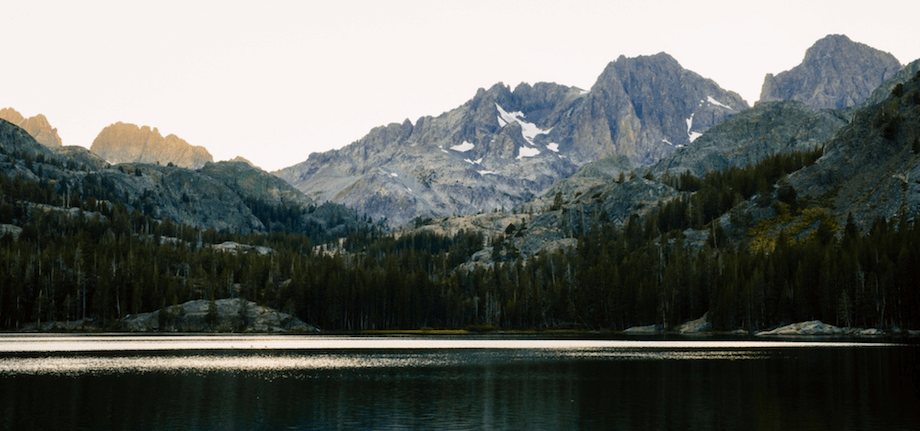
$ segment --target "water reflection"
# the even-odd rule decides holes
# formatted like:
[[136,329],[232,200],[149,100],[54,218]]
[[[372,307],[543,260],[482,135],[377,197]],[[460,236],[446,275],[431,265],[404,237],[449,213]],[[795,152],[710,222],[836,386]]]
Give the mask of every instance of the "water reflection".
[[360,337],[334,336],[223,336],[219,335],[203,336],[128,336],[120,335],[98,336],[78,336],[32,335],[0,335],[0,352],[52,352],[107,351],[192,350],[261,350],[265,349],[284,350],[363,349],[527,349],[546,350],[623,349],[694,349],[797,348],[879,346],[892,344],[818,341],[764,341],[760,340],[726,341],[698,340],[687,341],[661,340],[602,340],[570,338],[566,339],[548,339],[509,337],[474,338],[468,337]]
[[918,354],[917,347],[883,343],[846,343],[762,341],[677,341],[474,338],[273,336],[178,337],[123,336],[25,337],[14,335],[0,338],[0,429],[33,429],[36,424],[55,429],[651,429],[916,429],[920,426]]

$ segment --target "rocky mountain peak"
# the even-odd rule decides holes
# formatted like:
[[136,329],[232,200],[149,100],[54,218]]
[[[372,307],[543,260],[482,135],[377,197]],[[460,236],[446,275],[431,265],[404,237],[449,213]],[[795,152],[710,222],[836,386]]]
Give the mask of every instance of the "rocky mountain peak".
[[93,142],[90,150],[113,164],[124,163],[173,164],[177,166],[195,169],[202,168],[207,162],[213,162],[213,157],[204,147],[191,145],[175,135],[171,134],[164,138],[159,132],[157,128],[152,129],[148,126],[139,127],[133,124],[118,122],[103,129]]
[[0,109],[0,117],[22,128],[34,138],[39,143],[49,148],[62,147],[62,141],[58,134],[57,129],[52,127],[46,117],[41,113],[27,119],[12,107]]
[[797,100],[817,109],[839,109],[856,105],[867,99],[874,89],[901,69],[901,63],[890,54],[851,40],[846,35],[830,35],[819,40],[807,50],[801,64],[789,70],[775,75],[767,74],[763,83],[760,101]]
[[648,165],[684,145],[716,123],[747,108],[747,104],[736,94],[722,89],[715,83],[681,67],[674,58],[664,53],[632,59],[622,57],[607,67],[590,91],[553,83],[520,84],[513,88],[503,83],[480,89],[463,105],[436,117],[421,117],[414,125],[408,121],[375,128],[363,138],[341,149],[312,155],[304,162],[275,173],[318,202],[332,201],[356,208],[377,220],[385,219],[395,227],[418,217],[437,217],[468,214],[511,207],[543,193],[557,180],[571,175],[580,166],[605,157],[624,156],[633,164]]
[[690,143],[703,132],[724,119],[748,108],[747,103],[736,93],[724,90],[713,81],[681,67],[677,60],[664,52],[655,55],[630,58],[621,56],[605,68],[587,95],[578,115],[569,116],[572,122],[565,121],[554,128],[551,137],[563,147],[570,144],[575,147],[573,157],[579,165],[617,154],[626,155],[635,165],[649,165],[668,155],[675,149]]

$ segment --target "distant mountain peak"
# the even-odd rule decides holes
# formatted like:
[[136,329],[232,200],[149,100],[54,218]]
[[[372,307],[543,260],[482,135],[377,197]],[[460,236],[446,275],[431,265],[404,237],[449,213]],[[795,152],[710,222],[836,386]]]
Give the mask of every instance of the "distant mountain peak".
[[62,141],[58,134],[57,129],[52,127],[46,117],[41,113],[27,119],[12,107],[0,109],[0,117],[22,128],[34,138],[39,143],[49,148],[62,147]]
[[195,169],[202,168],[207,162],[213,162],[213,157],[204,147],[191,145],[174,134],[163,137],[156,127],[152,128],[148,126],[139,127],[133,124],[118,122],[103,129],[95,139],[90,150],[113,164],[124,163],[173,164],[177,166]]
[[767,73],[762,88],[760,102],[786,100],[793,100],[802,102],[816,109],[840,109],[856,105],[868,98],[874,89],[901,69],[901,63],[890,54],[851,40],[846,35],[829,35],[817,41],[807,50],[802,63],[791,69],[775,75]]

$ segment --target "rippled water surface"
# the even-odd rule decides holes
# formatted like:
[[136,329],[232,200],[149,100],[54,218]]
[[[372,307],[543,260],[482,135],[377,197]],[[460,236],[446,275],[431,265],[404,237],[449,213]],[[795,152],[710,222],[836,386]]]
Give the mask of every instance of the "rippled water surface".
[[68,336],[0,335],[0,406],[3,429],[458,429],[920,429],[920,357],[916,345],[809,341],[713,341],[552,339],[512,337],[163,336]]

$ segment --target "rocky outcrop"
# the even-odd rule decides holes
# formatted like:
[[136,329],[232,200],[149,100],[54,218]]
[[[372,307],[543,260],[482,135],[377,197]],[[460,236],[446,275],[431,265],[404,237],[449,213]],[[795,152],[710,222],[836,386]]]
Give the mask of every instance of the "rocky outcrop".
[[890,78],[902,68],[900,62],[892,55],[853,41],[843,35],[830,35],[818,41],[807,50],[803,62],[794,68],[776,75],[767,74],[762,87],[760,102],[783,100],[794,100],[802,102],[816,109],[839,109],[856,105],[864,101],[881,83]]
[[93,142],[90,150],[111,163],[116,164],[122,163],[171,164],[181,167],[196,169],[203,167],[207,162],[213,162],[213,157],[204,147],[191,145],[175,135],[162,136],[157,129],[146,126],[141,127],[131,124],[118,122],[103,129]]
[[232,188],[239,194],[245,198],[256,199],[276,205],[290,205],[305,207],[314,203],[303,194],[281,179],[257,168],[244,159],[243,161],[225,161],[214,163],[208,163],[200,169],[201,173],[218,180]]
[[293,316],[246,300],[235,298],[210,301],[206,300],[194,300],[181,304],[167,307],[161,310],[125,317],[121,323],[124,330],[136,332],[252,332],[262,333],[269,332],[275,333],[290,332],[303,333],[320,332],[313,326],[305,323]]
[[634,172],[634,167],[627,157],[622,155],[616,155],[585,164],[576,173],[569,177],[561,179],[554,183],[552,187],[546,191],[543,197],[536,199],[540,206],[550,205],[552,200],[559,194],[567,201],[573,200],[582,194],[589,193],[591,189],[630,178]]
[[499,259],[530,258],[543,252],[576,247],[578,241],[575,236],[589,233],[603,224],[612,224],[621,228],[632,216],[643,217],[659,203],[668,201],[681,195],[675,190],[663,184],[642,178],[632,178],[620,183],[614,180],[599,182],[570,194],[554,196],[546,195],[515,208],[511,211],[499,211],[433,220],[426,225],[404,229],[430,232],[442,235],[454,235],[461,231],[468,233],[479,233],[485,238],[502,237],[501,245],[496,244],[486,245],[469,259],[471,265],[488,265]]
[[52,152],[69,160],[75,161],[92,170],[97,170],[106,168],[110,166],[110,164],[96,154],[84,147],[75,145],[70,145],[66,146],[56,147],[51,148]]
[[830,111],[819,111],[800,102],[783,101],[758,103],[755,107],[741,113],[712,128],[693,143],[679,149],[653,166],[651,171],[657,179],[667,172],[675,176],[687,171],[698,177],[704,176],[707,171],[719,171],[734,167],[742,167],[759,162],[774,154],[811,150],[822,145],[847,123],[844,119]]
[[438,217],[479,213],[514,206],[544,193],[555,181],[572,175],[578,167],[595,160],[620,155],[635,164],[649,164],[690,142],[714,124],[748,107],[738,95],[721,89],[714,82],[682,68],[672,57],[662,54],[631,59],[623,57],[610,64],[590,91],[551,83],[521,84],[513,89],[502,84],[479,90],[469,102],[437,117],[421,117],[414,125],[408,120],[372,130],[367,136],[344,148],[310,156],[306,162],[274,172],[314,200],[340,203],[397,227],[417,217]]
[[26,119],[18,112],[12,108],[4,108],[0,110],[0,118],[4,119],[22,128],[34,138],[39,143],[50,148],[62,147],[62,141],[58,134],[57,129],[52,127],[45,116],[41,114]]

